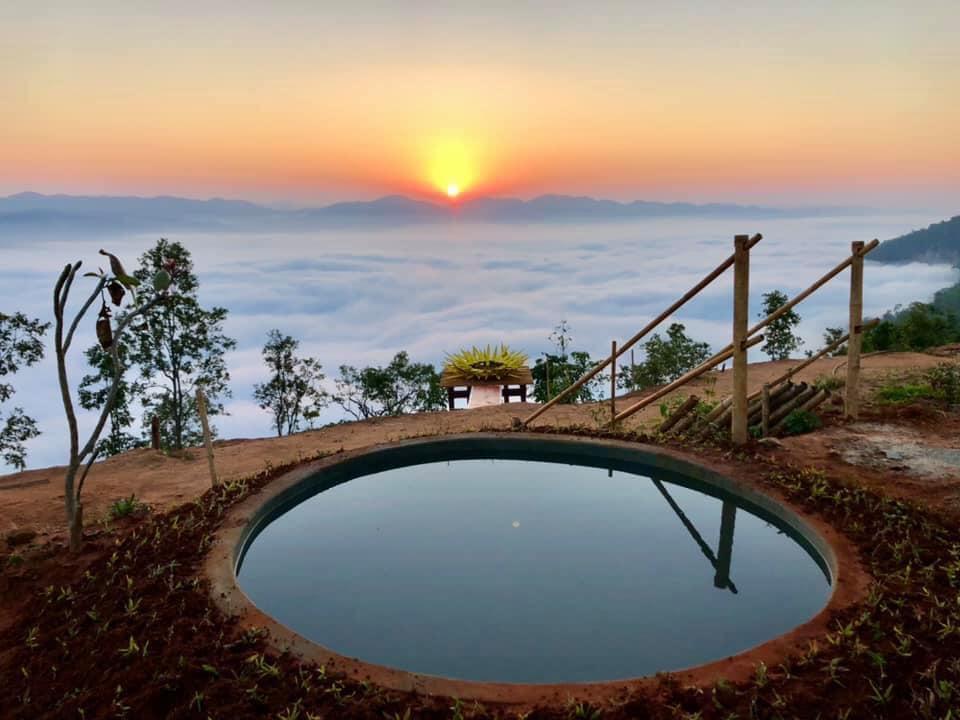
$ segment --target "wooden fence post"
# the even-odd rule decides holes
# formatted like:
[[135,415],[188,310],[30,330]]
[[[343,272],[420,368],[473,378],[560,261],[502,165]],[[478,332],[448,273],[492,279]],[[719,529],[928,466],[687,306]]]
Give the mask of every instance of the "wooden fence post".
[[851,264],[849,316],[849,333],[846,383],[845,388],[845,416],[856,420],[859,415],[859,382],[863,324],[862,320],[863,306],[863,252],[865,244],[863,241],[855,241],[850,245],[853,258]]
[[617,344],[616,340],[611,340],[611,394],[610,403],[611,413],[610,426],[612,430],[615,424],[616,410],[616,405],[615,401],[616,393],[617,353]]
[[762,387],[761,404],[761,436],[766,438],[769,434],[770,402],[770,385],[765,383]]
[[749,286],[749,235],[736,235],[735,239],[733,317],[733,383],[732,406],[732,443],[737,444],[745,444],[748,438],[747,419],[748,402],[747,397],[747,337]]
[[198,412],[200,417],[201,423],[212,486],[216,487],[219,483],[215,469],[213,448],[207,413],[207,405],[205,396],[201,388],[198,387],[196,391],[196,397]]
[[151,448],[156,451],[160,450],[160,424],[158,416],[154,415],[151,420]]

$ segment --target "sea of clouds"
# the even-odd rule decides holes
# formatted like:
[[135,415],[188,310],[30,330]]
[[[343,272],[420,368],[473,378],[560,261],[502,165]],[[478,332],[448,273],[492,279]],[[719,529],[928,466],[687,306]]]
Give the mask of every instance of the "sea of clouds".
[[[0,310],[51,319],[52,287],[65,262],[82,259],[88,267],[103,263],[96,251],[103,246],[134,267],[137,257],[161,236],[183,243],[192,253],[201,285],[201,302],[230,309],[226,330],[239,344],[228,357],[233,397],[226,403],[230,415],[216,420],[221,437],[252,437],[270,435],[269,417],[252,399],[253,384],[266,378],[260,352],[267,331],[274,327],[301,340],[301,352],[319,358],[331,380],[340,365],[382,364],[404,348],[414,360],[440,364],[445,353],[466,345],[506,342],[535,357],[551,348],[548,336],[562,318],[569,322],[574,346],[598,357],[609,351],[610,339],[625,340],[732,252],[734,234],[763,232],[764,240],[753,250],[751,260],[751,318],[759,314],[762,293],[777,288],[794,295],[844,258],[852,240],[886,239],[926,225],[941,218],[918,214],[777,219],[661,218],[624,223],[558,224],[448,224],[369,230],[340,229],[296,234],[147,234],[87,237],[13,231],[0,240]],[[44,434],[29,444],[29,467],[63,463],[67,442],[52,358],[12,377],[18,391],[11,404],[21,406],[38,420]],[[918,264],[894,266],[866,264],[865,314],[874,316],[900,304],[924,298],[956,280],[956,271],[946,266]],[[719,348],[729,341],[732,273],[728,273],[675,315],[691,335]],[[826,326],[845,326],[849,287],[846,273],[799,306],[806,348],[817,349]],[[69,373],[75,385],[85,371],[80,350],[94,343],[93,315],[76,343]],[[340,410],[331,406],[322,421],[340,420]],[[80,300],[87,278],[75,284],[74,301]],[[756,349],[750,359],[763,359]]]

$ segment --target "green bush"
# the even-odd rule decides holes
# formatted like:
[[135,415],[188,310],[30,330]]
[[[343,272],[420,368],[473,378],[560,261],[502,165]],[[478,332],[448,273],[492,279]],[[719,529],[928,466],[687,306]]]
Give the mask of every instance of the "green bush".
[[823,423],[819,416],[811,411],[796,409],[791,412],[787,416],[784,422],[784,434],[789,435],[797,435],[807,433],[820,428]]
[[886,404],[902,404],[921,399],[934,399],[936,394],[932,386],[926,383],[905,383],[903,384],[889,384],[882,387],[878,390],[876,395],[879,402]]
[[925,377],[936,394],[952,406],[960,403],[960,362],[946,362],[938,365],[927,372]]

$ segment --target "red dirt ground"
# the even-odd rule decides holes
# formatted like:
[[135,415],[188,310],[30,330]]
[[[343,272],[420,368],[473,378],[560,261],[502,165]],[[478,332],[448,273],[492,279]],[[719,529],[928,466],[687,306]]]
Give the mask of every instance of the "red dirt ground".
[[[230,506],[280,473],[282,466],[327,453],[408,437],[488,428],[507,429],[523,405],[464,412],[427,414],[338,426],[288,438],[217,443],[217,461],[223,479],[240,481],[209,492],[205,463],[197,450],[180,459],[141,450],[101,463],[88,481],[88,518],[102,517],[110,501],[134,493],[154,507],[147,516],[89,528],[83,553],[71,557],[62,548],[62,496],[57,485],[58,469],[28,471],[0,482],[0,532],[31,527],[42,533],[31,547],[0,549],[0,715],[13,718],[119,717],[340,718],[444,718],[518,717],[516,710],[387,691],[270,654],[262,636],[237,631],[235,621],[217,612],[199,572],[214,531]],[[670,675],[648,690],[628,694],[597,707],[575,701],[532,709],[529,718],[787,718],[844,717],[944,718],[960,704],[960,468],[949,464],[959,446],[960,416],[930,403],[894,408],[869,404],[860,423],[846,423],[828,412],[823,431],[784,440],[781,447],[750,446],[743,450],[670,442],[678,452],[734,466],[839,530],[855,545],[874,580],[867,602],[836,614],[823,638],[779,667],[758,667],[752,680],[689,687]],[[866,358],[865,384],[877,386],[892,374],[916,373],[943,358],[902,353]],[[561,407],[542,428],[597,434],[593,408]],[[751,379],[756,383],[783,372],[784,364],[751,366]],[[839,360],[825,360],[806,371],[801,380],[832,371]],[[653,408],[631,425],[648,427],[658,416]],[[723,396],[730,374],[717,373],[713,386]]]

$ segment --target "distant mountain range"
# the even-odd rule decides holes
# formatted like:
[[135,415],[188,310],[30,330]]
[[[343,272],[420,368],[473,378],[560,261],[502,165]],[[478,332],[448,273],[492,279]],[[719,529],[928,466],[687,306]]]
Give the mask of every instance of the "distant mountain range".
[[875,261],[892,263],[916,261],[920,262],[960,264],[960,215],[947,220],[932,224],[926,228],[883,242],[869,257]]
[[25,192],[0,199],[0,232],[16,229],[59,229],[77,231],[164,231],[180,229],[209,230],[230,230],[299,229],[448,222],[541,223],[601,222],[656,217],[801,217],[863,214],[874,210],[846,207],[815,207],[791,209],[716,203],[702,204],[635,201],[626,203],[578,196],[546,195],[529,200],[484,197],[442,204],[393,195],[370,201],[336,203],[321,207],[297,209],[277,209],[243,201],[218,199],[198,200],[166,196],[145,198],[133,197],[47,195]]

